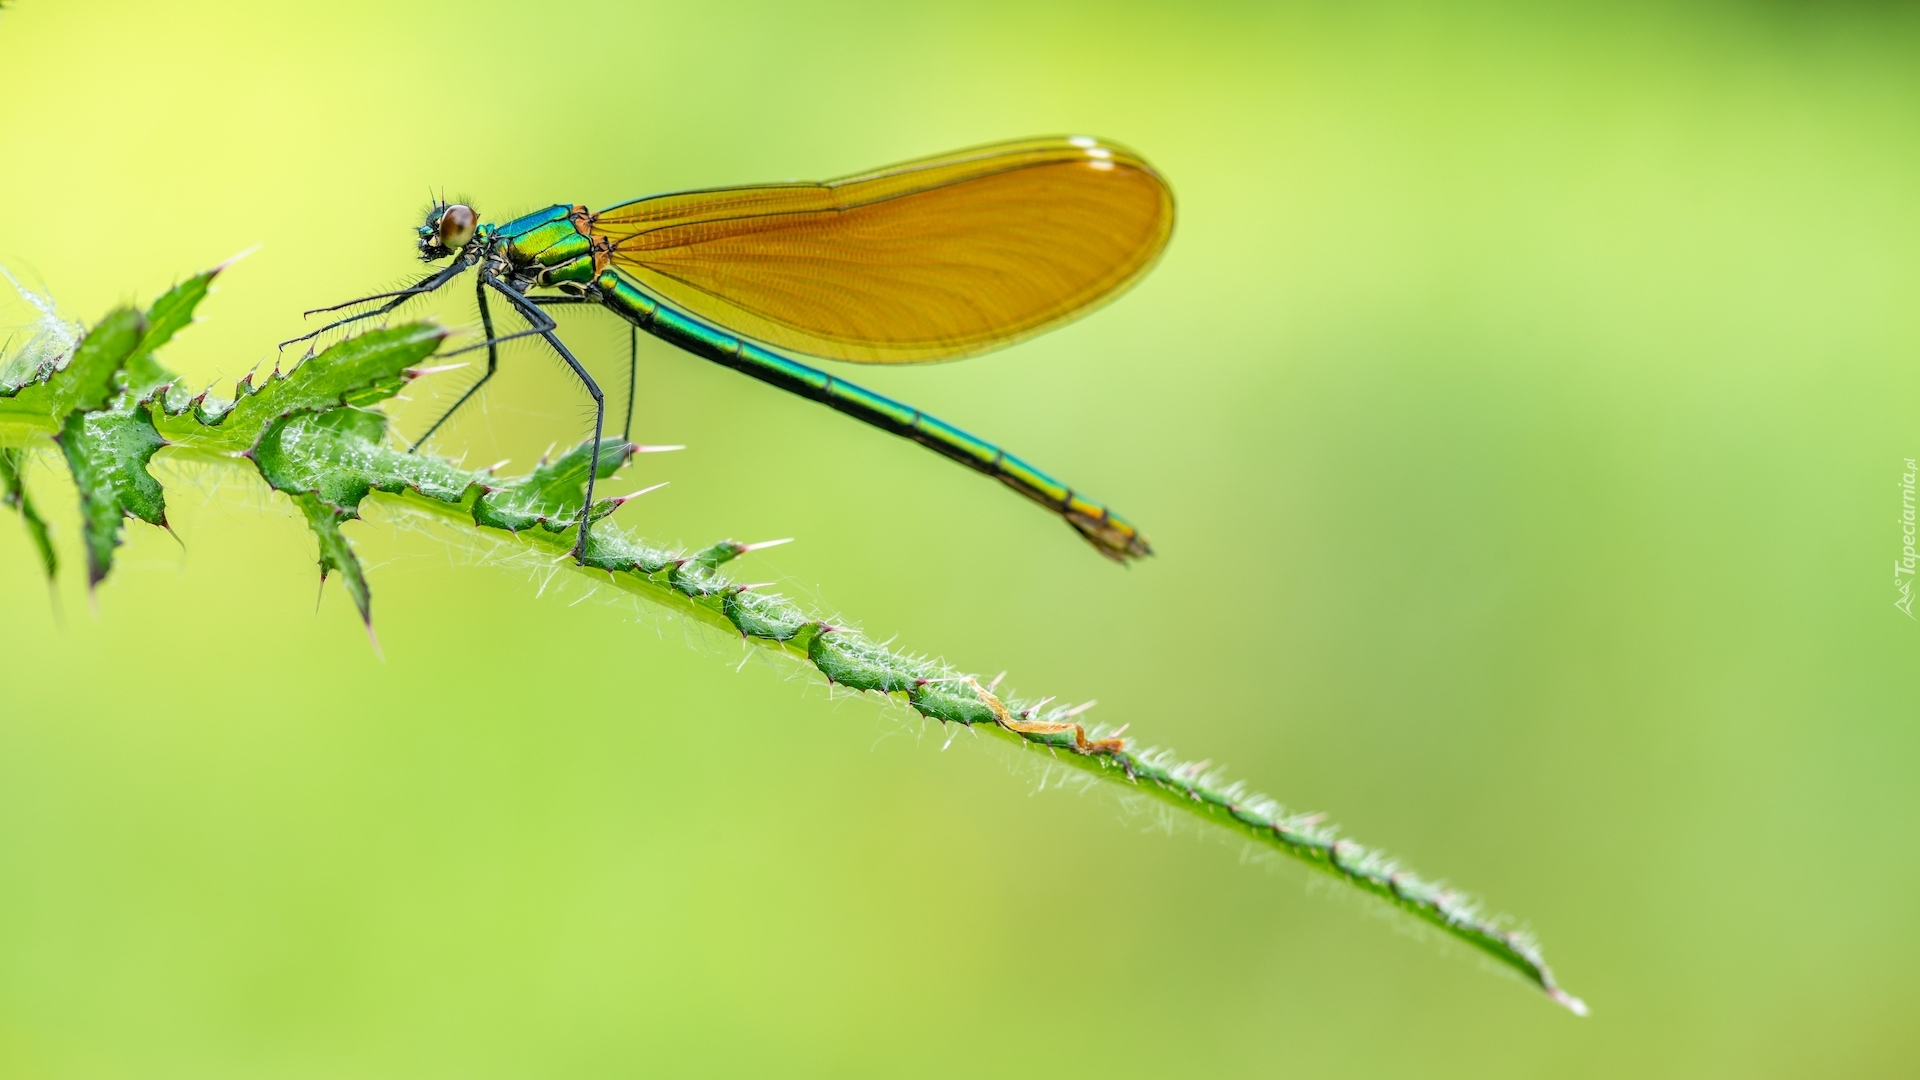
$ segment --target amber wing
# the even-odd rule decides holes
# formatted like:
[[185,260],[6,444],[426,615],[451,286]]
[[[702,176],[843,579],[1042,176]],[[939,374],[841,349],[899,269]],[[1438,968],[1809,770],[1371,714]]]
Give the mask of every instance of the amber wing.
[[667,301],[711,322],[780,348],[826,358],[875,363],[933,361],[985,352],[1068,321],[1110,299],[1151,268],[1170,236],[1174,214],[1171,190],[1140,156],[1107,142],[1077,137],[1040,139],[984,147],[823,183],[785,183],[665,194],[610,208],[594,217],[591,230],[611,244],[610,261]]

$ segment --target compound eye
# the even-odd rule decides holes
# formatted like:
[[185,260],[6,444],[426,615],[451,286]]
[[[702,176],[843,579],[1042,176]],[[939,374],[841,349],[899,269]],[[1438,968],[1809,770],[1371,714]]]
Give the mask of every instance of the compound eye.
[[477,216],[471,208],[463,204],[452,204],[444,210],[438,221],[438,232],[441,245],[451,250],[460,248],[472,238],[477,224]]

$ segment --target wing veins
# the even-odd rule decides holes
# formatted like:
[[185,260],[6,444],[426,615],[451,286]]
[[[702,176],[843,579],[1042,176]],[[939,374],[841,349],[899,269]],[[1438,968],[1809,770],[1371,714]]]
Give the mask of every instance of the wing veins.
[[[831,213],[836,215],[926,193],[1033,168],[1076,164],[1072,159],[1020,163],[989,172],[975,173],[942,183],[933,183],[903,191],[883,194],[857,202],[809,210],[785,210],[760,213],[742,213],[662,223],[632,232],[613,243],[616,248],[630,240],[661,230],[699,224],[713,224],[766,218],[795,217]],[[701,189],[668,193],[618,205],[596,215],[596,219],[623,206],[633,206],[659,199],[705,194],[769,190],[775,191],[808,189],[835,191],[836,185],[881,178],[889,174],[872,174],[838,181],[751,185],[725,188]]]
[[663,193],[608,207],[586,226],[613,267],[660,302],[748,340],[779,350],[862,363],[910,363],[972,355],[1032,335],[1098,308],[1131,284],[1155,261],[1172,227],[1172,196],[1154,167],[1124,147],[1060,137],[994,145],[830,180],[742,185]]
[[[695,292],[724,304],[745,310],[761,318],[770,318],[767,314],[744,304],[739,298],[715,291],[681,275],[650,266],[647,272],[674,281]],[[632,275],[627,278],[658,302],[685,314],[687,305],[662,295]],[[722,324],[718,327],[737,337],[776,351],[786,349],[777,343],[765,340],[747,331]],[[879,339],[848,337],[815,329],[811,334],[823,340],[849,345],[870,344]],[[952,343],[966,340],[966,335],[947,335],[932,340],[944,343]],[[797,348],[785,350],[799,352]]]

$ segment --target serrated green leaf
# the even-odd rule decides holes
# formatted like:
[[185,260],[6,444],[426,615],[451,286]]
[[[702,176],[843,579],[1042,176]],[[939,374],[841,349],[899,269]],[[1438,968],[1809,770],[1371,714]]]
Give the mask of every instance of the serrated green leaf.
[[318,544],[321,577],[323,584],[330,572],[338,572],[364,622],[371,628],[370,591],[362,566],[339,527],[354,515],[340,510],[311,494],[302,493],[293,495],[293,501],[306,518]]
[[736,589],[728,592],[723,599],[723,613],[743,635],[784,642],[793,639],[811,620],[803,610],[785,598]]
[[106,411],[70,414],[57,440],[66,459],[80,497],[82,532],[88,558],[89,585],[97,585],[110,571],[115,550],[122,542],[122,522],[129,515],[155,525],[166,526],[164,499],[161,487],[147,469],[153,454],[166,443],[157,432],[146,407],[125,413]]
[[340,511],[353,515],[371,489],[395,493],[411,489],[443,502],[465,505],[485,490],[485,474],[466,471],[433,457],[402,452],[380,445],[385,431],[385,416],[376,412],[345,408],[323,413],[302,413],[274,422],[253,453],[256,465],[271,486],[286,493],[312,495]]
[[725,594],[729,587],[729,582],[717,572],[719,567],[737,557],[747,549],[736,541],[730,539],[720,541],[677,561],[668,574],[669,583],[687,595],[704,597]]
[[144,313],[131,309],[118,309],[90,331],[64,367],[45,373],[44,378],[10,393],[0,391],[0,419],[26,424],[50,433],[61,429],[70,413],[102,409],[114,391],[115,378],[148,329]]
[[125,363],[126,387],[137,398],[175,380],[175,376],[157,362],[153,354],[172,339],[174,335],[191,323],[195,308],[209,293],[213,279],[226,267],[222,264],[177,284],[153,303],[147,313],[148,329]]
[[171,441],[213,451],[240,452],[252,449],[275,420],[299,412],[317,412],[349,405],[363,406],[392,396],[406,384],[408,371],[433,353],[446,334],[433,324],[419,323],[373,331],[341,342],[283,374],[277,371],[256,389],[248,376],[237,387],[234,403],[216,403],[205,394],[184,404],[170,401],[156,420],[159,431]]
[[821,633],[809,641],[808,654],[815,665],[832,682],[860,690],[873,690],[888,693],[914,690],[917,680],[924,677],[921,666],[853,633]]
[[319,413],[299,413],[274,421],[252,453],[255,465],[271,486],[288,494],[304,513],[319,545],[323,582],[329,570],[338,571],[363,618],[371,627],[370,588],[361,566],[340,526],[358,516],[359,505],[373,489],[396,493],[411,489],[448,504],[470,505],[483,490],[484,476],[458,468],[439,459],[397,451],[381,445],[387,423],[382,413],[352,408],[341,408]]
[[[269,485],[288,494],[303,510],[320,546],[322,571],[339,570],[364,618],[370,619],[370,588],[340,525],[358,516],[358,507],[372,490],[396,493],[412,490],[437,501],[464,507],[478,520],[511,520],[521,525],[542,524],[555,532],[570,527],[581,498],[590,455],[587,443],[507,484],[504,491],[490,490],[488,474],[464,470],[437,458],[403,452],[381,445],[386,423],[384,415],[368,410],[342,408],[320,413],[300,413],[274,421],[250,455]],[[595,555],[625,571],[644,565],[660,570],[672,564],[668,555],[610,537],[595,546]],[[604,440],[600,476],[607,476],[632,456],[630,446],[621,440]],[[511,495],[505,507],[480,508],[503,493]]]
[[598,528],[590,533],[588,543],[581,559],[583,565],[614,572],[636,572],[646,576],[671,568],[678,560],[675,554],[649,545],[635,538],[629,537],[612,528]]
[[19,514],[40,557],[48,580],[52,581],[57,570],[58,561],[47,524],[37,511],[25,485],[25,469],[29,452],[24,448],[0,448],[0,499]]
[[399,491],[413,482],[455,502],[470,482],[466,474],[436,459],[401,454],[380,446],[387,424],[381,413],[345,406],[388,398],[406,382],[404,372],[437,348],[445,333],[425,323],[373,332],[345,341],[306,361],[284,376],[276,372],[258,391],[243,380],[234,403],[210,411],[204,394],[187,408],[162,412],[161,425],[199,448],[249,452],[269,485],[288,494],[305,518],[315,538],[322,581],[337,572],[363,620],[371,628],[371,594],[365,572],[340,526],[356,517],[359,504],[375,486]]
[[[525,476],[499,482],[474,507],[475,521],[482,525],[516,532],[536,525],[557,533],[574,526],[579,514],[591,459],[591,441],[581,444],[551,462],[543,462]],[[606,479],[628,462],[634,454],[634,446],[621,438],[601,439],[598,479]]]
[[114,552],[121,543],[124,517],[131,516],[165,527],[164,491],[147,469],[153,454],[167,442],[159,435],[148,408],[137,403],[139,398],[174,378],[152,355],[192,320],[193,311],[209,291],[212,280],[224,267],[217,267],[180,283],[159,298],[144,315],[116,313],[89,335],[76,352],[73,363],[46,380],[44,395],[54,410],[71,405],[56,434],[79,492],[83,542],[87,553],[90,586],[104,579],[112,567]]

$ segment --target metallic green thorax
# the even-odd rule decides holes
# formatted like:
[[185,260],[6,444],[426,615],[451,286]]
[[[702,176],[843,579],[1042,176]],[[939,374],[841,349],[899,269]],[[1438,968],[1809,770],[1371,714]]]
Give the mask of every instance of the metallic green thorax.
[[912,440],[994,478],[1061,516],[1106,556],[1119,561],[1152,553],[1149,544],[1136,528],[1102,504],[1090,500],[1000,448],[911,407],[778,354],[665,303],[604,262],[604,252],[595,252],[586,208],[561,203],[496,227],[481,226],[472,243],[498,264],[498,273],[522,287],[551,287],[604,306],[638,328],[680,348]]

